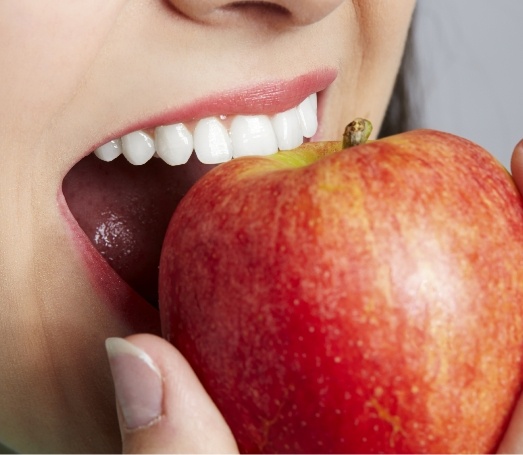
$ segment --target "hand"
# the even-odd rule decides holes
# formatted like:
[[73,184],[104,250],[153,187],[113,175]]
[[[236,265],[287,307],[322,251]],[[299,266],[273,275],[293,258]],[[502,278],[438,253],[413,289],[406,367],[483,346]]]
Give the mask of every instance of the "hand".
[[168,342],[156,336],[142,334],[131,336],[125,339],[111,337],[106,343],[116,392],[118,416],[123,444],[123,453],[239,453],[231,432],[225,421],[188,364],[179,352]]
[[516,146],[513,153],[511,161],[511,167],[512,175],[517,186],[519,191],[523,194],[523,138]]
[[[523,453],[523,396],[521,395],[514,411],[508,428],[498,449],[498,453]],[[523,139],[516,145],[511,161],[511,169],[514,180],[519,191],[523,194]]]

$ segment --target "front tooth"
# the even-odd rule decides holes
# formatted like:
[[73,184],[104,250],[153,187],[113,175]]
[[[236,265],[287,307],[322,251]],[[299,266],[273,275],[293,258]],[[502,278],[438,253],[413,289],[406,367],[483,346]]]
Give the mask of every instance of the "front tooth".
[[122,153],[122,145],[120,139],[115,139],[117,140],[112,140],[105,144],[97,148],[94,153],[100,159],[107,162],[113,161],[115,159]]
[[193,149],[193,136],[182,122],[178,124],[157,127],[155,130],[155,139],[157,155],[170,165],[181,165],[186,163],[190,157]]
[[230,128],[230,132],[233,148],[233,157],[260,155],[270,155],[278,152],[278,146],[276,136],[269,117],[265,115],[247,116],[239,115],[234,118]]
[[218,119],[214,117],[210,117],[200,120],[197,124],[193,134],[195,152],[199,160],[205,164],[216,164],[228,161],[232,158],[232,142],[226,129]]
[[279,149],[282,150],[291,150],[297,147],[303,143],[303,137],[302,130],[296,109],[294,108],[284,112],[276,114],[272,118],[272,125],[276,135]]
[[317,115],[314,108],[313,104],[308,96],[297,108],[298,115],[302,129],[303,136],[309,138],[313,136],[316,132],[318,126]]
[[153,139],[148,134],[141,131],[136,131],[122,136],[122,142],[123,154],[130,163],[134,165],[140,165],[144,164],[151,159],[155,152],[155,147]]
[[309,99],[315,112],[317,112],[317,93],[314,93],[309,96]]

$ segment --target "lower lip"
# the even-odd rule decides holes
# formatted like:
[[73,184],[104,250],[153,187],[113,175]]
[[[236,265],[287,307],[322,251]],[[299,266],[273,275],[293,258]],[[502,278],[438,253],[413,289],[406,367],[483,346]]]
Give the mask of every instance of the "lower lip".
[[148,333],[161,334],[159,312],[142,298],[124,281],[119,276],[107,263],[91,243],[72,215],[67,205],[64,195],[60,189],[57,197],[60,211],[70,230],[72,239],[78,252],[82,257],[90,281],[94,289],[105,302],[119,320],[126,326],[129,333],[144,332]]

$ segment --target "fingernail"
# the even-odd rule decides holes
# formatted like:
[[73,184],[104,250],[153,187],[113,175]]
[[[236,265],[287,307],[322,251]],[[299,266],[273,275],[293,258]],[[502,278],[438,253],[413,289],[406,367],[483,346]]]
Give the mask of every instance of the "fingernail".
[[149,355],[133,344],[121,338],[108,338],[105,342],[114,383],[116,397],[126,428],[130,430],[146,426],[159,417],[162,412],[163,390],[162,377],[160,371]]

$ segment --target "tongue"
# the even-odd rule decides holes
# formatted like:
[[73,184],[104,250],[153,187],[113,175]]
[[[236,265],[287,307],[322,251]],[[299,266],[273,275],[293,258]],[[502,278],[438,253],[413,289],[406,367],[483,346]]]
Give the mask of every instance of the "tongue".
[[123,156],[110,163],[103,162],[91,154],[75,165],[63,180],[63,193],[73,215],[96,248],[117,273],[150,303],[157,305],[158,297],[158,267],[162,244],[169,221],[178,203],[192,185],[213,166],[201,164],[193,154],[187,165],[170,167],[159,159],[151,159],[146,165],[134,166],[127,162]]

